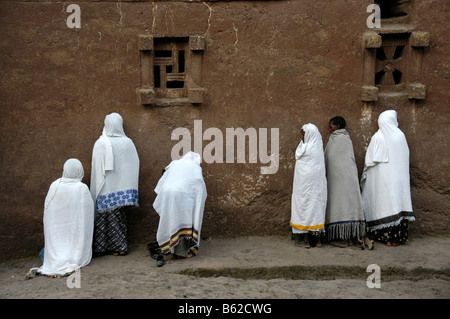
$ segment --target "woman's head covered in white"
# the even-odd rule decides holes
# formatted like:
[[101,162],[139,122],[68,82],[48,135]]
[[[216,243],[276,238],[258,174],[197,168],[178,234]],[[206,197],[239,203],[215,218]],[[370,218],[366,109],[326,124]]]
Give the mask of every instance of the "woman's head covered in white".
[[321,135],[318,129],[314,124],[309,123],[304,125],[303,125],[302,129],[304,132],[304,143],[314,143],[322,139]]
[[299,144],[296,150],[295,154],[296,160],[303,156],[307,152],[317,152],[314,150],[319,150],[323,153],[322,146],[323,148],[322,137],[318,129],[314,124],[309,123],[302,126],[302,130],[303,140]]
[[123,119],[121,115],[117,113],[113,112],[114,113],[108,114],[105,118],[104,123],[103,134],[110,137],[119,136],[123,136],[125,135],[123,127]]
[[194,162],[200,165],[201,161],[200,155],[197,153],[190,151],[184,155],[181,159],[182,160],[189,160]]
[[47,208],[52,200],[53,200],[59,188],[60,182],[67,182],[72,183],[77,182],[81,182],[84,176],[84,170],[81,162],[77,159],[71,158],[64,163],[63,168],[62,178],[57,179],[53,184],[53,186],[49,190],[44,203],[44,207]]
[[66,178],[75,179],[80,181],[83,179],[84,175],[84,169],[81,162],[78,159],[72,158],[66,161],[63,167],[63,173],[62,177]]
[[397,112],[394,110],[388,110],[383,112],[379,115],[378,122],[379,129],[385,134],[388,134],[390,130],[394,130],[396,131],[400,129],[398,129],[398,125]]

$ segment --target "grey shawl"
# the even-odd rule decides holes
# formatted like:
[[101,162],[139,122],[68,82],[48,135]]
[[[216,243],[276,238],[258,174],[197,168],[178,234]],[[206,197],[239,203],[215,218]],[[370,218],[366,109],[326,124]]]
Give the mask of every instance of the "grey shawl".
[[329,240],[338,239],[362,238],[365,233],[365,220],[362,208],[359,181],[352,143],[348,132],[344,129],[338,129],[331,134],[325,149],[325,160],[327,179],[328,194],[326,216],[326,230]]

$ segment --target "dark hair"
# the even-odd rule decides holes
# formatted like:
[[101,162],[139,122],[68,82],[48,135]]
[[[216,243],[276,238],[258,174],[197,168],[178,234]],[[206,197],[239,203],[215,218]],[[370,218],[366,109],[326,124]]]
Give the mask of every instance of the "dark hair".
[[340,116],[336,116],[332,118],[331,117],[330,122],[331,122],[335,125],[339,126],[339,129],[344,129],[346,126],[346,122],[344,118]]

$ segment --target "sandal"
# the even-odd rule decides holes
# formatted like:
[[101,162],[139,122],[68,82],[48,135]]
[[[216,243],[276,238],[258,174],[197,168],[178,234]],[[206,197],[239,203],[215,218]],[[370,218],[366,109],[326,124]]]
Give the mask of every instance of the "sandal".
[[151,243],[147,244],[147,249],[151,258],[157,260],[158,256],[163,255],[162,251],[160,248],[158,243]]
[[374,241],[369,239],[368,237],[364,237],[364,242],[366,246],[367,246],[369,250],[373,250],[374,246]]
[[162,253],[161,249],[157,248],[159,249],[153,249],[153,248],[149,250],[150,256],[153,259],[157,260],[158,257],[162,255]]

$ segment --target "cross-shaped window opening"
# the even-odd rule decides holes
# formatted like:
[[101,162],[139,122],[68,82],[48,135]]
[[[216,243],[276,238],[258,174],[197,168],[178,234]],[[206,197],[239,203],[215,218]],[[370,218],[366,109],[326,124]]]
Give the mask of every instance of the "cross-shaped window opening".
[[407,79],[407,53],[408,35],[402,34],[392,34],[383,36],[383,43],[381,47],[376,50],[375,82],[375,84],[381,91],[393,90],[395,91],[404,89],[404,84]]

